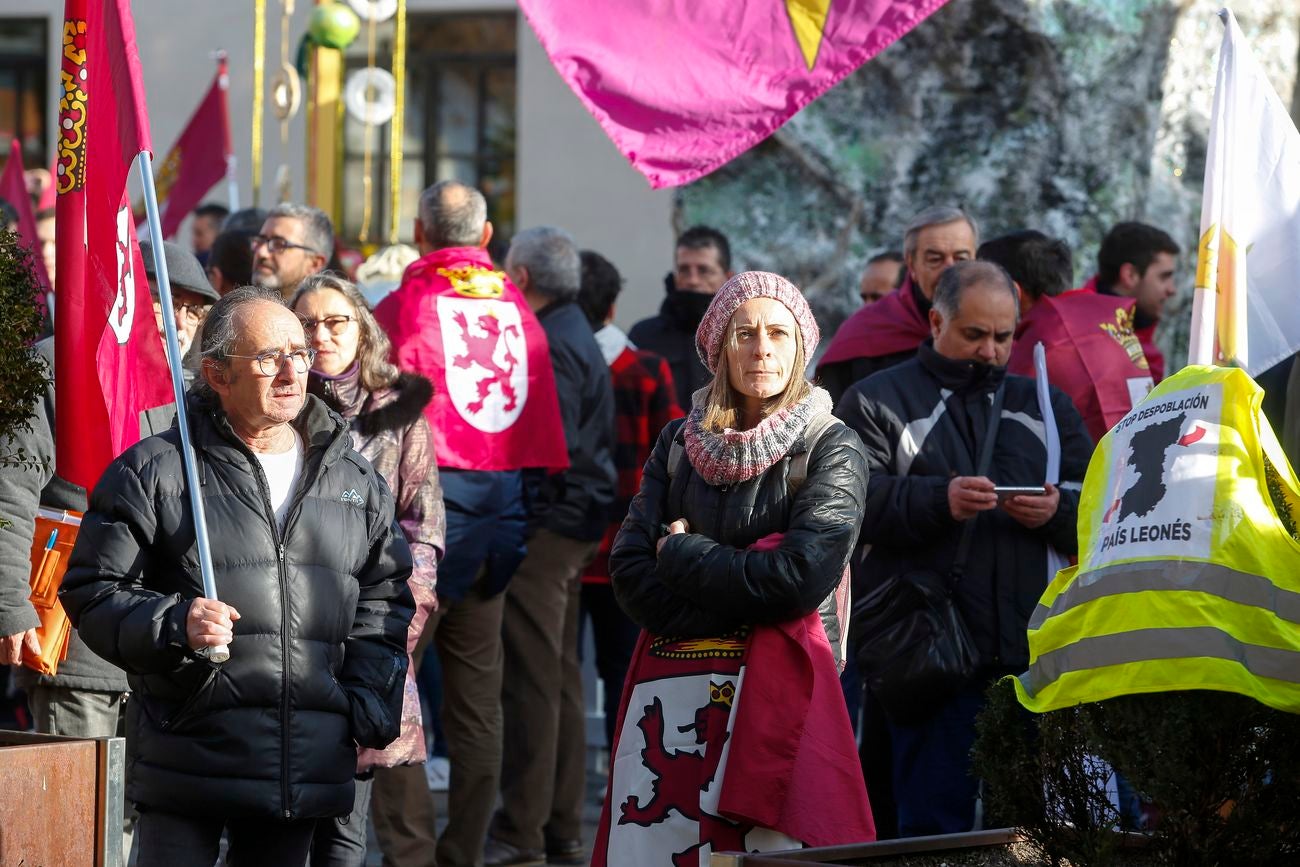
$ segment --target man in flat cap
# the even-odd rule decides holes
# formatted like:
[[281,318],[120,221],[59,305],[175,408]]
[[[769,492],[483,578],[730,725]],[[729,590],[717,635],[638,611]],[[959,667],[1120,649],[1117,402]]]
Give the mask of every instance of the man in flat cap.
[[[204,270],[195,256],[177,243],[164,240],[163,247],[171,289],[178,341],[183,356],[189,353],[208,308],[221,297],[208,280]],[[154,312],[160,335],[164,333],[163,314],[151,242],[142,239],[140,246],[153,303]],[[187,382],[194,377],[190,372]]]
[[[210,307],[221,297],[208,280],[204,270],[193,254],[177,243],[164,240],[163,249],[170,283],[177,336],[183,361],[182,377],[187,390],[193,382],[200,362],[196,348],[192,354],[190,349],[197,347],[202,324]],[[153,310],[166,355],[163,306],[160,296],[151,242],[147,239],[139,241],[153,304]],[[159,434],[170,428],[175,417],[175,403],[163,405],[140,413],[141,437]]]

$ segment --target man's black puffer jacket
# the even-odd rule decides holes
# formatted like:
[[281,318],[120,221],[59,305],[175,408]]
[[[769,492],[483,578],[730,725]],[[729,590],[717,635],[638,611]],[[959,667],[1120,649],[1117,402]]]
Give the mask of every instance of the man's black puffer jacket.
[[188,653],[185,624],[188,600],[203,594],[177,428],[137,443],[109,466],[94,490],[60,595],[72,620],[90,649],[127,671],[133,693],[128,705],[128,798],[147,807],[185,814],[306,818],[347,814],[352,807],[357,745],[382,748],[398,736],[406,664],[405,641],[414,603],[406,582],[412,566],[409,548],[393,517],[393,499],[382,477],[351,447],[347,424],[312,395],[294,425],[304,441],[304,464],[281,535],[273,517],[265,477],[254,456],[235,436],[223,413],[191,395],[188,406],[208,525],[217,594],[239,612],[228,662],[217,667]]
[[[914,359],[856,383],[846,394],[835,413],[860,435],[871,471],[862,539],[864,556],[854,560],[854,596],[860,601],[889,578],[914,570],[932,570],[948,576],[956,556],[964,524],[953,518],[947,492],[953,476],[977,476],[977,462],[987,435],[989,407],[999,383],[1004,383],[1004,402],[988,477],[1000,485],[1042,485],[1046,466],[1046,433],[1034,380],[940,355],[927,340]],[[1079,414],[1066,395],[1053,387],[1049,393],[1060,442],[1060,501],[1055,514],[1044,525],[1030,530],[1018,523],[1002,508],[978,513],[965,571],[952,594],[980,655],[981,676],[1023,671],[1028,662],[1027,623],[1048,582],[1077,550],[1076,529],[1080,488],[1093,448]],[[860,630],[868,621],[856,618],[854,628]]]
[[[662,431],[645,469],[641,487],[614,542],[610,558],[612,585],[619,603],[632,620],[653,634],[677,637],[701,637],[725,634],[743,626],[782,622],[814,611],[839,582],[856,541],[865,502],[867,470],[861,443],[855,433],[838,422],[820,435],[810,456],[806,479],[791,497],[786,494],[790,458],[806,451],[801,437],[788,454],[752,480],[719,487],[703,481],[684,457],[670,482],[668,462],[672,441],[681,436],[684,420],[676,420]],[[685,517],[691,532],[670,536],[656,555],[662,525]],[[745,550],[749,545],[772,533],[785,534],[778,550],[761,552]]]

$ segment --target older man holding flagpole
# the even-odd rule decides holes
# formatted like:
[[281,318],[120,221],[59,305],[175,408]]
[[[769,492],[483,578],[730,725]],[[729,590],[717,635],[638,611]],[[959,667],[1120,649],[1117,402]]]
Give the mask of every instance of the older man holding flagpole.
[[[60,302],[79,309],[82,332],[60,331],[58,375],[73,377],[58,395],[97,393],[111,432],[102,476],[94,462],[104,448],[69,468],[94,489],[59,597],[88,647],[128,673],[133,695],[127,715],[130,744],[127,797],[138,806],[138,865],[212,865],[225,833],[230,865],[303,863],[318,819],[350,812],[356,747],[385,747],[398,733],[405,660],[405,632],[414,609],[406,581],[412,567],[409,549],[393,517],[393,496],[352,447],[346,424],[304,389],[311,356],[301,324],[275,292],[247,287],[229,294],[212,308],[204,334],[202,382],[185,396],[174,317],[163,316],[179,423],[168,432],[130,445],[139,431],[129,414],[149,387],[134,359],[158,347],[141,293],[146,288],[123,192],[127,168],[139,155],[161,302],[166,310],[173,306],[151,169],[147,116],[128,1],[111,0],[68,21],[82,64],[84,127],[92,132],[84,175],[88,251],[83,291]],[[205,511],[221,545],[215,556]],[[92,98],[111,86],[116,100]],[[59,410],[60,428],[72,413]]]

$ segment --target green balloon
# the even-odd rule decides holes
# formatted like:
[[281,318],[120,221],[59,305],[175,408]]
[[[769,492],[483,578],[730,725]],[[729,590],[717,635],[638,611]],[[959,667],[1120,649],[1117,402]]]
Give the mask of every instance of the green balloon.
[[316,6],[310,18],[308,32],[312,41],[319,45],[340,50],[344,49],[356,39],[360,30],[361,23],[357,14],[345,3],[331,2]]

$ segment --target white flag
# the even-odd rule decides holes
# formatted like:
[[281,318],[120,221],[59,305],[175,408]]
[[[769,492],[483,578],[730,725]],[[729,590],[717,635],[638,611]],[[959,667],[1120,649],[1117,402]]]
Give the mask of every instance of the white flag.
[[1189,363],[1237,364],[1253,375],[1269,368],[1300,348],[1300,133],[1256,60],[1231,12],[1225,8],[1218,13],[1225,25],[1208,144]]

